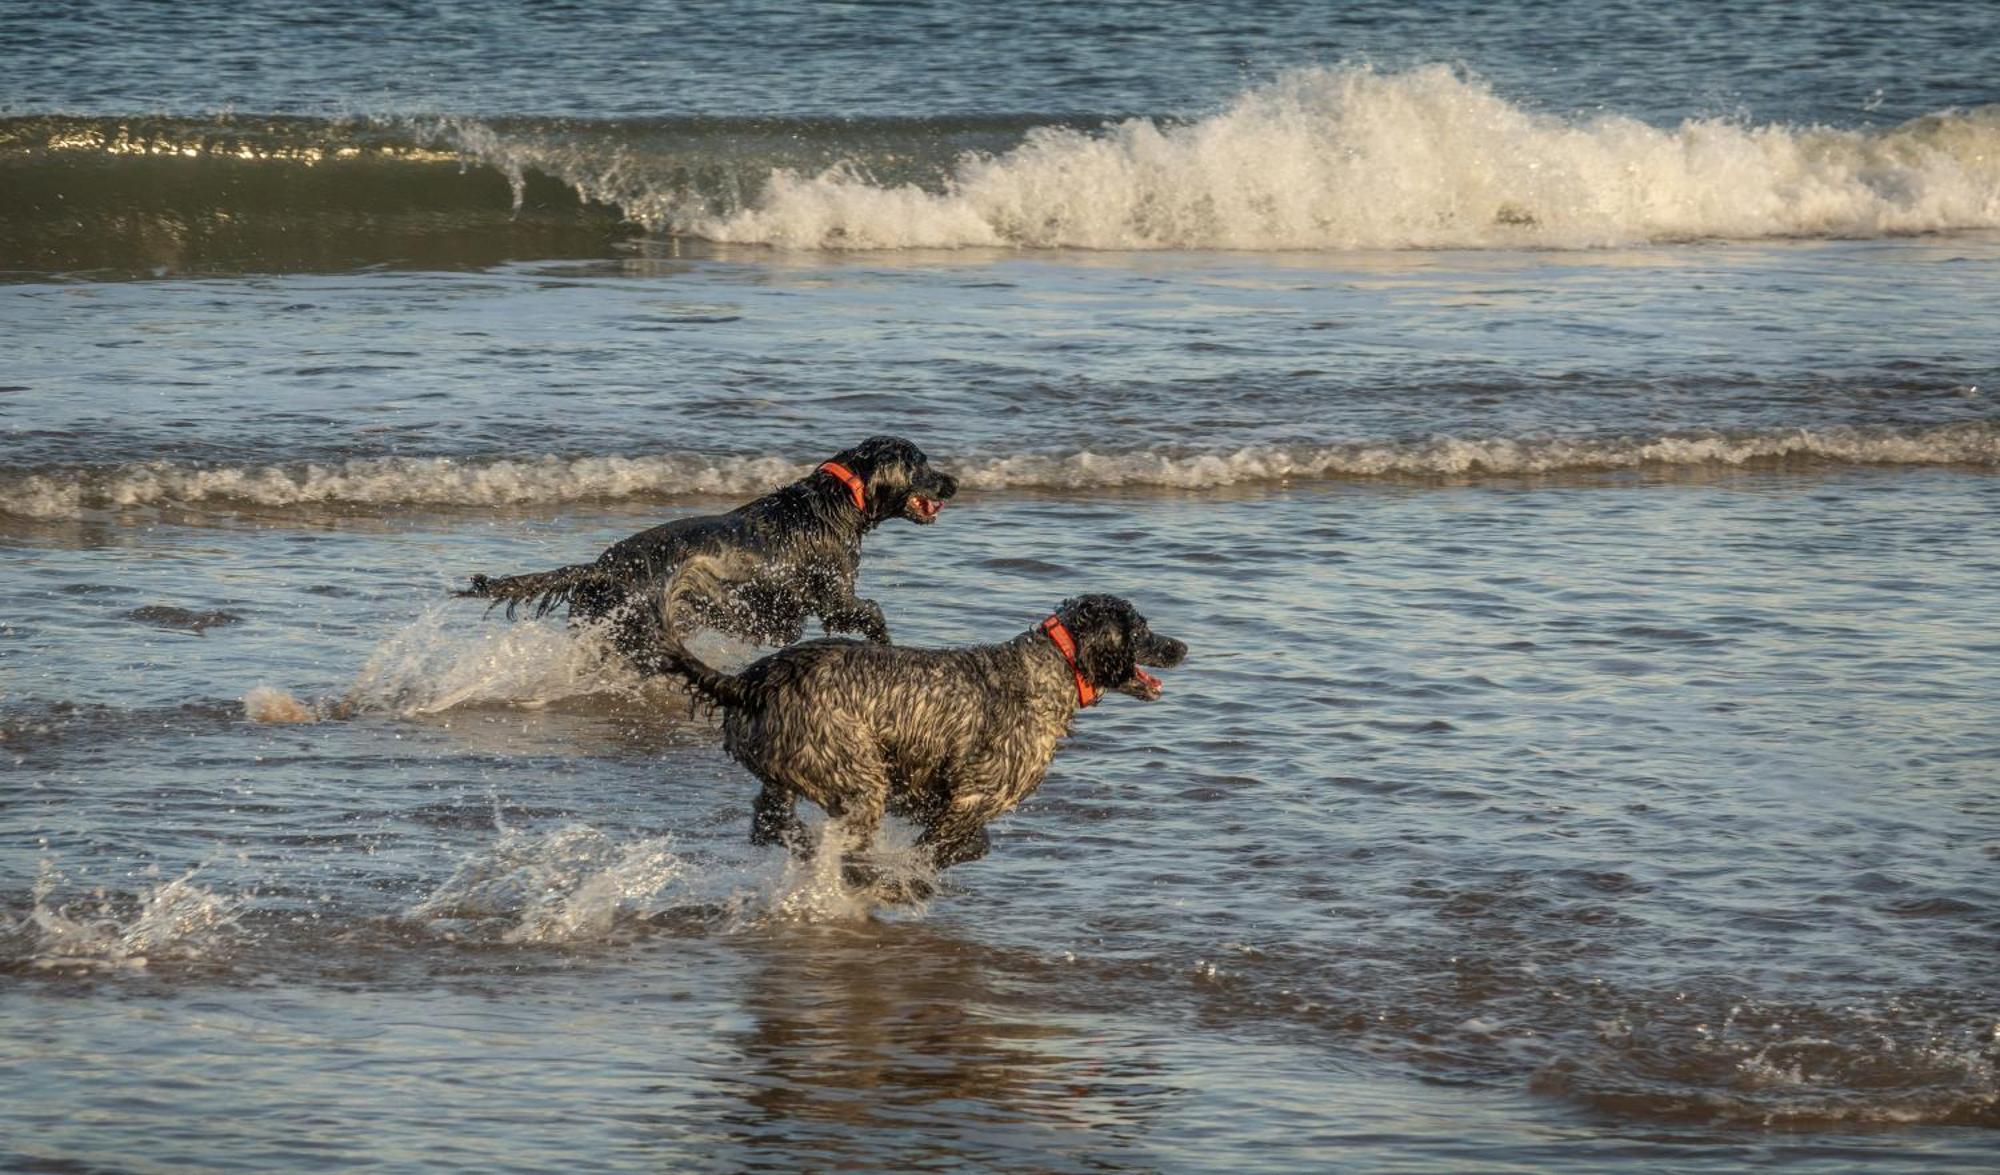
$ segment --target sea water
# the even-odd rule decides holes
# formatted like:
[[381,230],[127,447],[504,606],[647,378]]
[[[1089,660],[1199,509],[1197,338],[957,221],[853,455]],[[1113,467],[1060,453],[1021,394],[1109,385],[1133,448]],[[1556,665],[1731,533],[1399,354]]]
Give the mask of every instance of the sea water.
[[[2000,1119],[2000,735],[2000,411],[2000,116],[1991,102],[2000,24],[1986,7],[1584,5],[1000,6],[383,8],[246,4],[15,6],[0,36],[0,1166],[24,1169],[1409,1169],[1988,1168]],[[450,595],[471,576],[560,567],[664,518],[728,509],[873,433],[910,436],[966,487],[933,528],[889,522],[869,537],[861,582],[903,644],[1007,640],[1073,593],[1118,592],[1192,651],[1154,704],[1116,695],[1080,715],[1044,786],[924,903],[886,903],[746,841],[751,779],[722,752],[717,720],[559,619],[512,622]],[[888,829],[888,855],[918,872],[907,827]],[[733,666],[759,651],[714,638],[702,650]]]

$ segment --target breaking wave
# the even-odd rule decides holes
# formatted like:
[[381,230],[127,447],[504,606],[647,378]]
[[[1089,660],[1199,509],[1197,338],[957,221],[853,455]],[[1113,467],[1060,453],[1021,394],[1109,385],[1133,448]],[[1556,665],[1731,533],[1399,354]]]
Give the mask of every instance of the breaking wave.
[[602,255],[635,233],[797,249],[1005,248],[1319,250],[1442,248],[1575,248],[1719,238],[1860,237],[2000,227],[2000,105],[1934,113],[1888,129],[1805,127],[1700,117],[1663,127],[1616,114],[1555,114],[1508,100],[1480,79],[1440,65],[1395,72],[1351,66],[1298,70],[1248,90],[1206,117],[1095,121],[1026,115],[922,119],[474,119],[457,117],[327,120],[254,116],[108,118],[46,115],[0,119],[0,177],[11,193],[0,213],[0,271],[346,268],[371,264],[486,265],[513,258]]
[[[1445,478],[1532,475],[1648,468],[1727,468],[1799,463],[1822,465],[2000,465],[2000,421],[1968,421],[1920,428],[1838,427],[1606,436],[1457,437],[1245,446],[1207,450],[1178,447],[1116,452],[1035,452],[939,458],[964,486],[975,490],[1156,488],[1190,490],[1340,478]],[[0,470],[0,513],[35,519],[69,519],[90,511],[138,508],[235,507],[342,510],[406,506],[459,507],[530,506],[589,500],[648,500],[695,496],[745,497],[760,494],[805,474],[811,465],[776,456],[716,457],[664,453],[650,456],[366,457],[342,461],[250,465],[144,462],[116,465]]]
[[1401,73],[1350,68],[1305,70],[1241,95],[1222,113],[1184,124],[1137,118],[1091,130],[1037,128],[1012,152],[961,158],[941,191],[879,183],[852,168],[776,173],[751,206],[685,226],[711,240],[819,248],[1010,246],[1038,248],[1287,250],[1532,247],[1572,248],[1707,238],[1862,237],[2000,225],[2000,107],[1927,116],[1884,132],[1748,125],[1723,119],[1692,119],[1666,129],[1615,114],[1572,119],[1532,111],[1443,66]]

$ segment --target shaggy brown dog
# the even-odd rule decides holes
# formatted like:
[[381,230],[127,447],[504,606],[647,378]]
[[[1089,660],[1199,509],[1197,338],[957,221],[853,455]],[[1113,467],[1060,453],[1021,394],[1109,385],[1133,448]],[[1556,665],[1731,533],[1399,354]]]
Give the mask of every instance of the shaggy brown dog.
[[[674,520],[617,542],[591,563],[502,578],[474,575],[469,589],[456,594],[504,603],[509,616],[531,601],[537,617],[566,604],[573,620],[609,620],[613,642],[641,671],[662,671],[663,623],[677,637],[701,626],[762,644],[783,645],[800,639],[807,616],[818,616],[827,632],[858,632],[875,642],[888,643],[889,633],[879,605],[854,594],[863,537],[882,522],[899,517],[924,525],[934,521],[958,487],[954,477],[932,468],[924,454],[907,439],[874,437],[833,457],[804,478],[725,514]],[[682,577],[672,609],[662,609],[659,599],[669,581],[691,566],[699,573]]]
[[978,858],[988,849],[984,825],[1015,807],[1038,786],[1076,711],[1112,689],[1149,701],[1160,697],[1161,683],[1140,666],[1173,667],[1187,654],[1184,642],[1156,635],[1129,602],[1111,595],[1088,595],[1066,601],[1047,619],[1003,644],[957,649],[910,649],[843,640],[815,640],[783,649],[732,675],[719,673],[676,645],[662,656],[666,665],[724,710],[725,747],[764,783],[753,807],[752,842],[786,844],[802,855],[810,850],[794,806],[802,796],[844,822],[865,850],[885,812],[895,812],[922,826],[920,841],[938,868]]

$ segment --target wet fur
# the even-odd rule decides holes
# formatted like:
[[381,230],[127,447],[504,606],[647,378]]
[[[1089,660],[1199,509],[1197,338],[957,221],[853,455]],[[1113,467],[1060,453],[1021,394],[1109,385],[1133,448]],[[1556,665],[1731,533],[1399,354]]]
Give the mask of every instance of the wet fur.
[[[1070,664],[1039,625],[1003,644],[953,649],[894,648],[849,640],[816,640],[785,648],[733,675],[720,673],[678,646],[666,651],[665,664],[724,710],[725,747],[764,784],[753,805],[752,842],[785,844],[803,855],[810,847],[794,807],[804,797],[843,821],[858,847],[866,849],[885,813],[896,812],[921,826],[920,844],[939,868],[978,858],[987,852],[986,824],[1014,808],[1038,786],[1080,703]],[[1092,595],[1066,601],[1056,612],[1077,642],[1077,665],[1093,687],[1150,696],[1136,665],[1173,666],[1185,656],[1185,644],[1153,634],[1131,604],[1115,596]]]
[[713,628],[762,645],[785,645],[800,639],[807,617],[818,617],[827,633],[855,632],[884,645],[891,639],[880,606],[854,594],[863,537],[880,523],[896,516],[916,518],[911,503],[920,496],[942,503],[956,494],[956,480],[932,467],[916,445],[897,437],[876,437],[834,456],[865,484],[865,509],[856,510],[848,485],[820,471],[722,515],[676,519],[611,545],[594,562],[498,579],[476,574],[460,596],[492,600],[511,616],[528,607],[537,618],[565,606],[571,619],[610,622],[612,642],[643,672],[662,671],[663,621],[677,637],[698,628]]

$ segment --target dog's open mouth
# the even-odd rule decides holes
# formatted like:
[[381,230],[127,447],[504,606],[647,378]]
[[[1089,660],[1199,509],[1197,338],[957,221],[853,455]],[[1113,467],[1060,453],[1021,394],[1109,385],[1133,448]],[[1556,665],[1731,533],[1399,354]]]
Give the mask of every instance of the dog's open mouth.
[[1163,692],[1163,684],[1158,678],[1135,666],[1132,679],[1120,686],[1121,691],[1145,701],[1157,700]]
[[913,494],[906,501],[905,514],[913,521],[927,524],[935,521],[944,506],[944,501]]
[[1187,653],[1187,646],[1179,641],[1147,634],[1139,644],[1130,677],[1116,688],[1122,692],[1144,701],[1156,701],[1164,691],[1162,682],[1142,668],[1141,664],[1164,668],[1169,668],[1179,665]]

